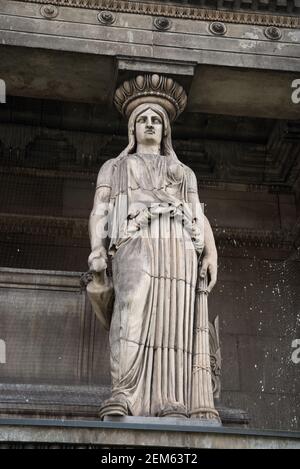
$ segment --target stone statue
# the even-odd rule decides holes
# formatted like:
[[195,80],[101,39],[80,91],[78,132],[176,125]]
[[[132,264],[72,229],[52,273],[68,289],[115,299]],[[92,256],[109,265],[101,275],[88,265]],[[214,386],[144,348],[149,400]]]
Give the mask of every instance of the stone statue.
[[[101,407],[99,416],[118,415],[172,417],[194,417],[219,421],[218,413],[214,407],[210,364],[207,295],[216,283],[217,271],[217,254],[212,230],[199,201],[196,177],[191,169],[178,160],[172,146],[170,123],[184,110],[187,99],[184,89],[172,79],[157,75],[143,75],[126,82],[115,92],[115,105],[128,119],[128,145],[120,155],[104,163],[99,172],[93,208],[89,225],[92,252],[88,260],[93,279],[86,288],[94,310],[104,326],[109,329],[112,385],[112,396]],[[108,256],[112,264],[112,276],[107,273]]]

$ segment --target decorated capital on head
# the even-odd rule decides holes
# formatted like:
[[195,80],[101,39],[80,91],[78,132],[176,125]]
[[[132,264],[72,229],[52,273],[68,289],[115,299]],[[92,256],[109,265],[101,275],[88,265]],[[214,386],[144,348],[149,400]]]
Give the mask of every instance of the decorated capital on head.
[[187,102],[187,96],[183,87],[171,78],[162,75],[154,74],[139,75],[132,79],[124,82],[115,92],[114,102],[119,112],[128,119],[133,111],[142,104],[150,103],[159,105],[167,112],[170,122],[173,122],[185,109]]

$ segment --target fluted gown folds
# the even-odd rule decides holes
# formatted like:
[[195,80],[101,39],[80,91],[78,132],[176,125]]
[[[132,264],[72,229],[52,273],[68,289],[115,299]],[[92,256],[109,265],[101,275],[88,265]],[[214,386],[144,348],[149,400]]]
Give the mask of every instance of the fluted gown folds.
[[108,227],[109,233],[109,252],[112,256],[113,278],[115,297],[110,329],[112,396],[122,396],[127,402],[129,413],[133,415],[163,415],[166,410],[173,408],[189,413],[191,397],[193,337],[195,296],[198,267],[198,260],[203,248],[204,238],[200,203],[196,210],[197,218],[189,203],[189,194],[197,191],[196,178],[191,169],[179,162],[174,162],[161,155],[143,155],[133,154],[125,157],[110,160],[103,166],[98,179],[98,189],[103,185],[111,189]]

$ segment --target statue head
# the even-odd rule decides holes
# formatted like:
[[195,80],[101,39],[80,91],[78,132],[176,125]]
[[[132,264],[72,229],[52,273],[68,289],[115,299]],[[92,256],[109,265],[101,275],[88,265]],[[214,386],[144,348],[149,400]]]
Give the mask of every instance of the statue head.
[[186,94],[182,86],[170,78],[163,76],[146,74],[125,82],[117,89],[114,100],[116,107],[124,116],[128,118],[128,132],[129,142],[127,146],[120,156],[122,157],[135,152],[137,143],[141,143],[142,138],[143,143],[156,144],[160,143],[160,153],[168,158],[168,159],[178,161],[177,157],[172,146],[170,122],[174,120],[184,110],[187,100]]
[[162,137],[163,133],[163,118],[158,112],[153,110],[150,105],[147,109],[143,110],[136,116],[135,123],[135,136],[137,144],[150,145],[155,145],[159,147],[161,146]]
[[161,144],[160,145],[161,154],[169,153],[167,149],[172,147],[171,138],[171,129],[168,115],[165,109],[157,103],[144,103],[135,108],[131,114],[128,123],[128,137],[129,141],[127,149],[127,153],[135,153],[137,143],[141,143],[142,138],[144,142]]

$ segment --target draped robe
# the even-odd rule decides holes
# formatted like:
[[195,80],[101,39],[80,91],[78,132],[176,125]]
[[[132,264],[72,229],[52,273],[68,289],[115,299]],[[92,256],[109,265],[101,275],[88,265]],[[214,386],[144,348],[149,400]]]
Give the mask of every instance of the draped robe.
[[164,409],[172,407],[189,410],[191,397],[193,333],[195,294],[198,270],[198,259],[204,246],[204,237],[200,202],[193,211],[189,204],[189,193],[197,193],[196,178],[192,170],[180,162],[161,155],[146,155],[131,154],[110,160],[103,165],[98,178],[98,186],[110,187],[110,204],[108,225],[109,239],[109,253],[112,257],[113,282],[115,297],[110,328],[110,339],[112,390],[112,397],[122,396],[126,401],[131,415],[161,415]]

